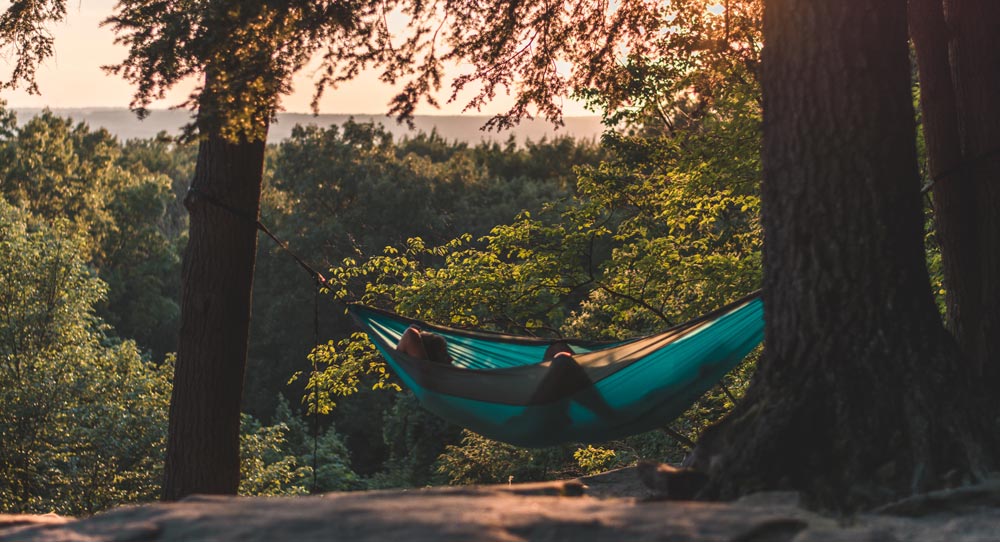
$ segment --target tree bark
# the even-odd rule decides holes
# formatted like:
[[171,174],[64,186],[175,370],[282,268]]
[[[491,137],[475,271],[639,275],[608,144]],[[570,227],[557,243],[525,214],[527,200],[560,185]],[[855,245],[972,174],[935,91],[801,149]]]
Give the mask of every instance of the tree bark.
[[[964,198],[973,200],[973,205],[950,209],[940,215],[941,220],[958,220],[954,215],[965,212],[975,221],[976,233],[970,239],[947,238],[941,243],[943,255],[962,254],[963,267],[959,270],[953,287],[969,290],[975,309],[969,315],[964,298],[957,310],[961,344],[977,365],[986,381],[994,385],[1000,384],[1000,281],[995,277],[1000,277],[1000,101],[1000,51],[995,42],[1000,33],[1000,3],[993,0],[944,0],[944,7],[951,40],[948,45],[951,73],[956,93],[958,134],[963,154],[962,167],[967,178]],[[947,123],[929,124],[928,133],[947,130]],[[966,263],[963,251],[975,251],[975,260]]]
[[957,347],[940,322],[930,289],[922,245],[922,218],[910,84],[905,0],[771,0],[765,6],[763,184],[765,353],[744,399],[727,419],[704,433],[694,454],[694,465],[710,474],[704,496],[727,498],[764,488],[801,490],[811,505],[845,511],[882,502],[958,478],[982,476],[992,463],[986,452],[995,450],[991,424],[982,417],[984,390],[961,363]]
[[[181,326],[170,411],[163,497],[167,500],[175,500],[194,493],[236,494],[240,479],[239,437],[240,431],[240,409],[248,342],[253,277],[257,242],[257,231],[254,221],[259,214],[265,143],[261,141],[228,141],[217,135],[209,135],[201,142],[191,191],[185,201],[190,214],[189,241],[183,260]],[[210,197],[237,211],[228,210],[212,202]]]
[[976,201],[974,186],[964,162],[956,97],[949,53],[949,33],[941,0],[909,0],[909,30],[917,55],[920,86],[920,100],[930,176],[934,182],[932,190],[937,239],[941,247],[946,295],[946,318],[948,327],[970,360],[982,369],[982,361],[977,353],[980,349],[978,329],[983,315]]

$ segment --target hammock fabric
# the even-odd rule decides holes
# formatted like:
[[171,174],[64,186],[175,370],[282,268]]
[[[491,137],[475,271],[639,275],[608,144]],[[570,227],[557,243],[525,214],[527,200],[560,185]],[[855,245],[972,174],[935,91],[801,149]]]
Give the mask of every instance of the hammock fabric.
[[[487,437],[520,446],[541,447],[566,442],[601,442],[656,429],[677,418],[763,340],[763,311],[758,292],[708,314],[655,335],[614,343],[568,340],[575,353],[576,365],[541,360],[552,340],[455,329],[422,322],[363,305],[351,304],[349,311],[406,386],[410,388],[425,408],[445,419]],[[394,349],[406,329],[412,324],[445,337],[453,364],[445,364],[414,358]]]

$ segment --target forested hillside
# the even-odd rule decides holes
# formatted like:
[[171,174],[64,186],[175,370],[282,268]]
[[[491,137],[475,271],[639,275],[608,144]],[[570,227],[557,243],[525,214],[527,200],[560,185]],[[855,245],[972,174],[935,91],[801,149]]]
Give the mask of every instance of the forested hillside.
[[[313,445],[318,444],[316,490],[542,479],[630,464],[641,457],[680,460],[685,438],[660,432],[600,447],[571,445],[545,450],[517,449],[450,426],[423,411],[376,358],[344,314],[343,301],[358,300],[448,323],[508,331],[601,338],[628,337],[665,327],[755,288],[759,261],[753,121],[745,133],[714,121],[679,145],[671,134],[609,135],[601,145],[566,140],[474,145],[446,141],[433,133],[397,141],[380,126],[351,122],[332,128],[298,127],[286,142],[268,147],[262,221],[332,282],[317,298],[313,280],[276,244],[264,244],[259,254],[243,430],[243,493],[297,493],[312,490]],[[3,422],[5,454],[3,498],[7,510],[89,513],[119,503],[153,499],[159,490],[172,357],[178,329],[179,267],[187,229],[182,202],[194,165],[194,147],[166,138],[121,142],[106,132],[46,112],[19,126],[7,111],[3,128],[4,260],[4,411],[18,413]],[[721,391],[711,394],[675,428],[689,438],[730,404]],[[306,387],[310,381],[322,392],[319,441],[314,441]],[[749,154],[712,158],[707,151],[722,136]],[[318,340],[316,374],[308,357]],[[729,384],[737,392],[743,384],[740,371]]]

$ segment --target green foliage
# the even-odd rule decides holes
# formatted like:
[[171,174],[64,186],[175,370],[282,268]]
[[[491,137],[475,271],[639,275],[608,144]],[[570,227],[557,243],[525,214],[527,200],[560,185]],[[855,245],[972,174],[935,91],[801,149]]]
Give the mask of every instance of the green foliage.
[[[91,131],[85,124],[73,125],[72,121],[45,111],[19,127],[10,125],[0,143],[0,154],[6,158],[0,165],[0,191],[6,199],[26,208],[46,220],[69,219],[73,229],[82,233],[84,256],[109,286],[108,294],[99,305],[99,313],[120,336],[132,338],[160,358],[175,347],[179,313],[179,248],[183,226],[177,223],[178,207],[171,186],[172,180],[162,173],[171,171],[171,161],[186,158],[180,153],[169,159],[173,149],[151,142],[141,154],[138,142],[122,147],[106,130]],[[153,159],[154,148],[161,155],[159,162]]]
[[614,464],[617,455],[615,450],[589,445],[584,448],[579,448],[574,454],[574,458],[577,462],[580,468],[587,474],[594,474],[608,470],[610,466]]
[[66,217],[83,230],[89,232],[89,254],[100,258],[102,243],[114,227],[107,208],[107,193],[115,190],[126,182],[127,175],[113,164],[119,149],[117,144],[106,131],[91,132],[83,123],[75,127],[71,120],[58,117],[46,110],[16,129],[16,136],[6,141],[9,148],[5,154],[10,158],[0,168],[3,174],[1,188],[9,200],[51,220],[57,217]]
[[715,138],[691,138],[682,145],[674,138],[609,138],[609,144],[618,150],[617,159],[581,173],[580,191],[588,197],[573,216],[584,227],[601,227],[599,234],[608,241],[610,253],[590,295],[568,324],[575,334],[610,336],[653,331],[667,323],[679,323],[755,289],[760,277],[760,254],[759,199],[755,191],[760,175],[756,159],[739,170],[707,153]]
[[322,431],[315,442],[305,420],[293,412],[286,401],[282,397],[279,401],[274,423],[267,427],[251,416],[243,414],[241,426],[241,473],[240,494],[270,496],[307,494],[313,489],[314,455],[316,468],[315,492],[343,491],[363,488],[364,484],[351,469],[349,453],[337,431],[332,426]]
[[[363,333],[357,332],[336,343],[332,341],[317,346],[309,356],[309,360],[318,360],[326,365],[327,369],[311,377],[306,385],[308,395],[303,398],[303,403],[308,405],[310,413],[329,414],[336,405],[331,396],[348,396],[356,393],[363,378],[367,376],[374,376],[376,380],[371,389],[390,389],[401,392],[399,385],[389,381],[389,375],[374,346]],[[315,390],[323,390],[327,392],[317,394]],[[299,373],[294,378],[299,378]]]
[[437,471],[446,476],[448,483],[455,485],[492,483],[520,482],[535,479],[537,466],[532,464],[534,459],[532,451],[487,439],[469,431],[462,431],[461,446],[449,445],[438,459]]
[[[647,333],[707,310],[756,287],[759,275],[758,177],[759,111],[755,81],[759,2],[734,2],[725,17],[707,13],[701,0],[674,2],[673,24],[665,29],[641,11],[617,12],[624,36],[649,31],[656,37],[631,53],[623,65],[572,77],[577,89],[594,82],[593,102],[607,110],[609,120],[635,128],[631,134],[609,134],[602,149],[567,141],[471,146],[446,142],[434,133],[396,142],[379,126],[350,123],[339,129],[298,128],[290,141],[268,153],[264,214],[271,226],[313,262],[334,263],[334,292],[440,322],[518,332],[610,338]],[[4,123],[4,192],[51,216],[66,214],[88,235],[90,260],[111,287],[104,315],[117,331],[159,354],[170,349],[176,314],[178,252],[185,224],[179,200],[192,169],[194,146],[177,146],[164,138],[120,145],[111,138],[50,116],[21,131]],[[336,69],[363,60],[382,29],[351,42],[350,32],[331,37],[345,20],[362,30],[377,9],[359,4],[346,20],[332,6],[210,2],[192,16],[191,5],[137,1],[124,3],[112,22],[131,50],[119,71],[139,84],[138,106],[186,75],[204,74],[206,83],[190,100],[200,107],[200,128],[232,138],[257,139],[305,50],[344,39],[325,59],[324,83],[339,77]],[[429,469],[446,444],[458,445],[456,429],[441,426],[409,400],[377,400],[369,388],[397,388],[371,346],[328,306],[320,306],[323,342],[310,358],[322,371],[307,382],[305,404],[350,430],[343,441],[359,451],[350,467],[386,465],[373,484],[421,485],[442,478]],[[308,281],[275,250],[262,251],[258,267],[246,408],[273,424],[252,430],[261,459],[258,492],[300,487],[304,452],[287,449],[297,430],[274,397],[291,374],[308,368],[305,357],[313,344]],[[640,454],[677,455],[680,449],[660,434],[651,434],[604,446],[616,454],[607,464],[627,464]],[[501,41],[520,34],[531,6],[522,6],[473,29],[456,28],[452,44],[460,56],[477,49],[476,32],[505,19],[514,25]],[[711,393],[679,426],[689,436],[724,409],[725,396]],[[572,472],[580,468],[570,450],[540,454],[542,466],[529,472]],[[562,54],[569,38],[600,18],[597,9],[547,44],[540,56]],[[411,28],[420,38],[397,49],[414,51],[435,8],[416,7]],[[533,80],[515,110],[531,102],[545,103],[553,87],[541,89]],[[396,104],[402,111],[436,82],[424,79]],[[453,13],[466,23],[491,10],[469,5]],[[534,69],[517,61],[495,81]],[[609,58],[610,49],[583,51],[581,59]],[[435,70],[431,64],[412,69],[418,78]],[[503,45],[487,57],[505,58]],[[276,445],[284,451],[263,458]]]
[[359,253],[370,254],[418,235],[432,242],[441,242],[463,233],[482,234],[498,223],[506,222],[523,209],[539,208],[542,202],[563,198],[572,182],[574,165],[597,162],[598,148],[564,139],[527,144],[524,148],[484,144],[471,148],[464,144],[446,142],[434,134],[393,142],[391,134],[379,125],[349,121],[339,128],[295,127],[290,139],[280,144],[274,165],[268,200],[280,214],[286,216],[288,228],[330,262]]
[[159,483],[172,364],[156,364],[142,360],[134,343],[108,340],[103,322],[95,315],[94,306],[106,292],[106,286],[86,267],[86,241],[65,219],[50,225],[0,200],[0,409],[5,413],[0,422],[0,500],[7,511],[87,514],[120,503],[148,500],[154,497]]
[[603,111],[609,125],[616,126],[621,122],[643,134],[680,134],[698,130],[705,115],[716,115],[729,104],[760,101],[758,78],[762,45],[762,22],[763,2],[759,0],[727,0],[724,5],[712,0],[670,0],[669,15],[659,22],[667,26],[644,44],[651,54],[630,54],[624,60],[608,65],[591,84],[578,86],[576,90],[579,96],[588,100],[595,109]]
[[419,487],[441,483],[440,472],[436,472],[434,466],[435,461],[444,450],[446,444],[457,439],[461,430],[422,409],[415,397],[411,393],[407,392],[402,394],[385,415],[382,434],[388,450],[387,458],[381,471],[371,478],[369,483],[372,488],[395,487]]
[[[674,25],[643,46],[653,55],[631,54],[623,65],[573,80],[594,82],[593,102],[609,111],[608,119],[634,128],[630,134],[608,134],[601,149],[567,140],[470,146],[446,142],[434,133],[396,142],[381,127],[350,122],[342,128],[297,128],[291,140],[268,153],[264,214],[271,226],[313,262],[334,263],[334,292],[432,320],[513,332],[610,338],[647,333],[705,311],[754,288],[759,278],[758,167],[759,111],[755,81],[759,40],[755,32],[759,3],[735,2],[724,18],[707,13],[701,0],[674,2]],[[121,145],[104,133],[46,114],[21,128],[3,120],[3,193],[45,217],[67,216],[85,236],[87,259],[110,287],[99,312],[119,336],[134,338],[158,358],[172,348],[177,326],[179,249],[186,224],[180,200],[193,168],[195,148],[161,138]],[[277,249],[260,251],[246,408],[273,425],[261,427],[256,449],[261,451],[296,432],[274,398],[291,375],[316,362],[322,371],[305,385],[308,409],[318,400],[320,413],[351,429],[344,441],[360,452],[349,465],[369,471],[385,462],[382,482],[419,486],[441,477],[429,468],[446,443],[457,445],[456,430],[439,428],[440,443],[420,439],[418,428],[430,427],[430,418],[415,406],[376,398],[366,390],[397,387],[373,349],[328,304],[320,307],[323,343],[305,360],[313,345],[310,285]],[[137,1],[124,3],[112,22],[131,50],[119,71],[139,83],[137,106],[186,75],[206,74],[206,84],[190,101],[200,106],[201,127],[232,137],[256,138],[306,50],[338,39],[349,44],[324,59],[328,67],[348,66],[364,57],[368,36],[352,43],[347,33],[331,37],[345,20],[332,6],[209,2],[192,17],[191,5]],[[615,464],[626,464],[642,453],[674,456],[683,452],[664,436],[655,434],[613,444]],[[285,465],[254,491],[277,491],[303,485],[291,474],[308,465],[302,451],[285,450],[260,465]],[[725,396],[711,394],[678,427],[690,436],[725,409]],[[531,472],[569,472],[579,467],[569,452],[545,455],[545,467]],[[548,44],[542,55],[565,51],[565,38],[588,27],[585,20]],[[375,7],[358,5],[348,19],[362,29]],[[473,32],[456,34],[453,45],[464,53],[474,51]],[[628,34],[642,18],[642,10],[620,14]],[[416,8],[411,29],[418,33],[432,12]],[[401,109],[427,89],[417,86],[398,105]],[[459,18],[488,12],[470,6],[455,13]],[[520,104],[547,100],[538,88]],[[433,66],[420,66],[415,73],[433,73]],[[524,29],[517,18],[511,36]]]
[[179,274],[180,262],[177,239],[172,239],[167,235],[164,222],[172,196],[165,176],[147,176],[147,181],[124,187],[115,193],[108,207],[116,228],[103,259],[97,263],[101,277],[109,283],[110,289],[107,303],[102,312],[121,336],[130,337],[151,350],[156,358],[175,348],[175,336],[179,326]]
[[240,452],[241,466],[241,479],[239,489],[239,494],[267,496],[307,494],[308,490],[303,484],[311,472],[311,468],[299,465],[296,456],[286,454],[283,448],[288,427],[282,423],[264,427],[258,421],[243,413],[241,421]]
[[[587,466],[596,468],[597,452],[570,444],[538,449],[527,449],[488,439],[464,429],[461,433],[461,440],[447,446],[437,459],[436,470],[446,483],[455,485],[501,483],[513,482],[517,483],[578,477],[590,473]],[[606,467],[618,466],[613,462],[615,451],[605,450],[610,453],[602,464]]]
[[310,488],[312,483],[311,473],[315,451],[316,477],[316,491],[320,492],[349,490],[363,488],[363,482],[351,469],[350,455],[339,432],[331,425],[324,429],[320,428],[317,442],[312,440],[314,428],[310,425],[316,421],[313,417],[309,421],[294,412],[284,398],[280,397],[274,419],[276,424],[283,424],[288,428],[286,449],[295,455],[301,465],[308,466],[310,470]]

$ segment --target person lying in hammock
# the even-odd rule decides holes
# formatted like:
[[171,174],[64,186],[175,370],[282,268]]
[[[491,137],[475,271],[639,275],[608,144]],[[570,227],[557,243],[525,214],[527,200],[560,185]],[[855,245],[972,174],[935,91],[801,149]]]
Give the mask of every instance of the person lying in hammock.
[[[453,359],[447,351],[447,341],[441,336],[435,333],[421,330],[417,325],[411,325],[403,334],[397,345],[396,350],[414,358],[432,361],[436,363],[449,364],[453,363]],[[550,345],[543,355],[542,361],[552,361],[554,366],[561,367],[557,372],[570,371],[579,371],[572,380],[579,380],[580,375],[589,382],[589,379],[573,358],[574,352],[566,341],[557,341]]]
[[[544,404],[564,399],[570,396],[585,407],[602,417],[613,416],[613,410],[593,387],[591,378],[575,359],[575,353],[566,341],[559,340],[551,344],[544,353],[541,361],[550,363],[549,368],[528,400],[528,404]],[[441,336],[432,332],[424,331],[413,325],[406,330],[397,345],[397,351],[418,359],[428,360],[437,363],[450,364],[454,361],[447,350],[447,341]]]
[[396,350],[414,358],[426,360],[444,364],[450,364],[454,361],[447,350],[447,343],[444,338],[437,334],[421,330],[415,325],[411,325],[404,333],[397,345]]

